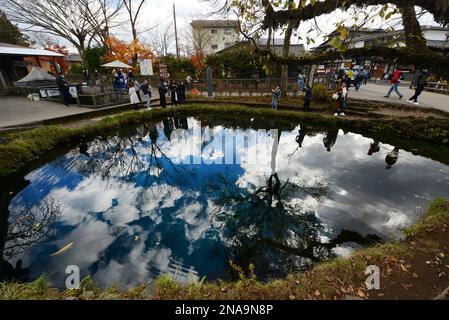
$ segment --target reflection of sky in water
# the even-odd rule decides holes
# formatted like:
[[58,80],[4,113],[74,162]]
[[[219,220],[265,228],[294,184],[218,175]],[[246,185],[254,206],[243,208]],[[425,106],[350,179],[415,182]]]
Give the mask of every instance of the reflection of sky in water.
[[[244,244],[231,241],[222,231],[223,224],[216,219],[217,196],[210,186],[229,187],[222,181],[227,181],[241,194],[254,194],[264,186],[272,173],[272,155],[273,137],[269,131],[262,136],[257,149],[261,162],[256,165],[183,165],[178,162],[192,156],[190,145],[207,147],[211,140],[206,130],[203,140],[192,137],[192,129],[200,130],[198,121],[188,118],[189,134],[170,141],[165,136],[170,133],[168,122],[156,124],[157,135],[140,131],[140,142],[136,136],[106,141],[97,140],[89,146],[88,155],[73,151],[31,173],[26,178],[32,182],[11,201],[11,218],[24,207],[36,206],[45,199],[54,199],[63,204],[64,211],[51,236],[45,241],[34,245],[21,256],[25,266],[30,266],[32,277],[47,271],[58,285],[64,283],[65,267],[69,265],[80,266],[83,277],[90,273],[102,286],[117,283],[132,285],[146,282],[160,274],[170,273],[179,281],[195,280],[205,275],[209,280],[227,275],[227,260]],[[363,236],[375,234],[385,239],[399,238],[401,228],[411,225],[427,207],[429,200],[441,196],[448,196],[449,168],[437,162],[400,150],[398,161],[390,170],[386,170],[385,157],[394,147],[380,144],[380,151],[371,156],[366,155],[372,140],[340,130],[335,144],[328,153],[323,143],[326,133],[307,135],[300,149],[295,140],[299,127],[294,130],[282,132],[275,164],[280,182],[311,186],[316,182],[325,182],[331,190],[324,199],[308,195],[292,193],[284,203],[299,209],[293,213],[314,212],[323,226],[318,232],[319,239],[334,239],[343,230],[357,231]],[[286,255],[263,251],[272,265],[281,264]],[[213,131],[239,135],[244,131],[216,126]],[[74,247],[60,255],[53,257],[49,256],[72,241]],[[209,152],[205,158],[215,160],[223,157],[223,152]],[[256,145],[249,145],[248,154],[256,153]],[[227,204],[222,211],[238,207]],[[333,252],[345,252],[344,245]],[[281,200],[274,199],[273,207]],[[286,244],[291,242],[286,234]],[[150,141],[156,141],[156,148]]]

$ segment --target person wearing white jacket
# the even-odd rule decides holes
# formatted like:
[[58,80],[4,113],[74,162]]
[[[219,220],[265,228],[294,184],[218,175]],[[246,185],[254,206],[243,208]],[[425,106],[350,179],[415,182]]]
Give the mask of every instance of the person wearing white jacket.
[[130,103],[132,104],[134,110],[138,110],[138,105],[140,102],[140,100],[137,94],[134,84],[130,82],[128,85],[130,99]]

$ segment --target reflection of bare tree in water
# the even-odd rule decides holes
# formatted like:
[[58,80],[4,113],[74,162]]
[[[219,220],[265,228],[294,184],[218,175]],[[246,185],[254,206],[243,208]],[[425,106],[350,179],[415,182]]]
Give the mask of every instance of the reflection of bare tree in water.
[[216,197],[215,202],[217,207],[215,212],[218,221],[223,222],[224,234],[231,241],[238,263],[245,267],[253,262],[259,270],[266,268],[273,268],[281,272],[286,272],[296,264],[302,265],[309,261],[318,261],[330,256],[330,250],[321,245],[319,232],[323,227],[313,212],[305,212],[297,200],[311,196],[319,201],[328,194],[329,189],[326,183],[318,182],[313,185],[308,185],[301,181],[297,182],[281,181],[276,170],[276,160],[280,136],[275,129],[272,133],[274,140],[271,156],[271,164],[272,174],[266,179],[264,184],[249,194],[224,177],[210,188]]
[[4,255],[8,260],[24,251],[35,243],[39,242],[45,239],[52,230],[53,225],[58,221],[62,213],[62,205],[58,202],[52,199],[42,201],[37,207],[27,208],[22,211],[15,216],[13,221],[9,223],[8,232],[5,239]]
[[[307,211],[301,204],[301,200],[311,197],[319,201],[329,196],[330,189],[326,181],[316,181],[313,185],[300,179],[290,179],[281,182],[276,169],[276,161],[280,137],[275,130],[272,134],[274,141],[271,154],[271,174],[268,178],[264,179],[265,183],[252,192],[244,191],[225,177],[221,177],[217,183],[210,187],[215,197],[214,202],[216,206],[215,215],[218,221],[223,223],[224,236],[231,241],[235,258],[242,267],[246,267],[251,263],[256,263],[256,270],[261,270],[264,275],[274,271],[276,275],[299,269],[308,268],[311,262],[318,262],[335,256],[332,249],[345,242],[354,242],[364,245],[380,242],[380,238],[374,235],[363,236],[354,231],[342,230],[336,238],[327,243],[321,242],[320,233],[324,228],[314,212]],[[295,140],[298,144],[302,143],[301,132]]]
[[9,205],[12,198],[27,185],[27,182],[23,181],[15,187],[0,190],[0,281],[15,279],[19,279],[26,277],[28,270],[22,268],[22,261],[18,260],[15,268],[8,262],[21,253],[33,245],[46,239],[53,229],[54,224],[58,221],[62,213],[62,208],[61,204],[53,200],[44,200],[37,206],[30,208],[25,208],[18,212],[10,219]]
[[[184,171],[181,167],[175,166],[161,148],[158,142],[159,135],[156,123],[147,123],[135,129],[132,133],[127,132],[125,136],[115,136],[111,138],[98,139],[94,141],[88,146],[85,144],[80,146],[80,152],[86,156],[85,161],[78,161],[75,165],[75,170],[86,176],[100,176],[105,181],[109,183],[114,183],[114,187],[120,187],[131,180],[135,179],[136,175],[141,175],[141,179],[139,182],[140,187],[137,197],[138,203],[143,203],[146,199],[148,192],[153,192],[150,187],[154,185],[161,186],[163,181],[168,181],[172,178],[177,178],[182,176],[180,171]],[[170,140],[170,136],[174,129],[177,123],[182,123],[182,126],[186,126],[187,121],[168,118],[162,122],[167,140]]]

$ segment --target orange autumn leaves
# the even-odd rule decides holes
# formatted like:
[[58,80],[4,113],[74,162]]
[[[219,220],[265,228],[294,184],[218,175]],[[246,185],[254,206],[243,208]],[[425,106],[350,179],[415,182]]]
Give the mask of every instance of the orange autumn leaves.
[[137,40],[129,43],[122,41],[114,37],[109,37],[106,41],[107,46],[108,50],[103,59],[105,63],[111,62],[117,60],[121,61],[125,63],[130,63],[136,56],[140,59],[153,59],[154,57],[153,53],[150,48],[141,43]]

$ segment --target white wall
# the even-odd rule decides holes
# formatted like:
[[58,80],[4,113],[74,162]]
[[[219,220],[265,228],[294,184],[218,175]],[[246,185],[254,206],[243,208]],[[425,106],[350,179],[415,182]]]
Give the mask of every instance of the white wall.
[[[210,44],[206,45],[205,52],[207,54],[211,54],[222,50],[234,44],[239,41],[239,33],[236,29],[232,28],[206,28],[205,31],[211,35],[211,39]],[[212,30],[217,30],[217,34],[212,34]],[[232,34],[226,34],[226,30],[230,30]],[[217,48],[215,50],[211,47],[216,44]]]
[[423,32],[424,37],[428,40],[431,40],[444,41],[448,40],[449,31],[439,30],[427,30]]

